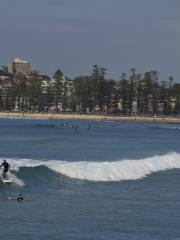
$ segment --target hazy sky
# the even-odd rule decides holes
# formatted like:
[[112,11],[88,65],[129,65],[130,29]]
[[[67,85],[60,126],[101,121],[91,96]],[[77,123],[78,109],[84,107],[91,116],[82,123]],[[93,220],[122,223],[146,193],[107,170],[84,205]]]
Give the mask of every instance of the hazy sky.
[[38,70],[42,73],[52,74],[58,68],[62,69],[67,76],[72,77],[82,74],[90,74],[92,64],[98,64],[108,69],[108,77],[119,79],[122,72],[127,72],[130,68],[135,67],[139,72],[143,72],[147,70],[158,70],[160,73],[160,80],[166,80],[172,74],[175,78],[175,82],[180,82],[180,76],[179,72],[180,66],[180,0],[0,0],[0,64],[4,65],[10,60],[15,57],[21,57],[30,61],[33,68]]

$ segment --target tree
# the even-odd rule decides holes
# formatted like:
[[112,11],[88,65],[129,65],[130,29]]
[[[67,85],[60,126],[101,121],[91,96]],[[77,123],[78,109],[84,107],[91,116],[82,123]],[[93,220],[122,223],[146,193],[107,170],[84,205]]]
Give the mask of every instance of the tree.
[[158,95],[159,86],[158,81],[158,72],[156,71],[151,71],[150,74],[151,72],[152,88],[152,100],[153,110],[153,114],[158,114],[158,106],[159,108],[158,101],[159,98]]
[[50,110],[53,105],[53,98],[54,100],[53,95],[53,88],[50,82],[49,82],[45,89],[44,90],[44,94],[43,92],[44,98],[44,107],[45,109],[43,110],[48,111]]
[[92,73],[90,77],[90,81],[91,95],[91,99],[94,107],[97,106],[99,107],[99,111],[102,112],[103,112],[103,110],[105,102],[105,93],[106,89],[105,87],[106,81],[105,79],[106,69],[101,67],[97,65],[93,65],[93,68]]
[[176,101],[174,111],[175,114],[178,115],[180,114],[180,95],[178,95]]
[[53,85],[52,83],[53,91],[53,95],[54,97],[53,102],[55,106],[56,111],[62,110],[59,108],[62,108],[62,101],[63,87],[62,80],[63,74],[61,70],[59,69],[58,69],[53,76]]
[[3,101],[3,93],[1,88],[0,91],[0,111],[3,111],[4,110]]
[[86,113],[90,106],[89,107],[89,102],[90,98],[89,94],[88,77],[86,76],[80,76],[76,78],[75,78],[73,82],[74,84],[74,98],[75,108],[77,112],[79,112]]
[[17,102],[18,106],[18,110],[21,111],[26,111],[27,109],[28,100],[27,97],[27,92],[28,88],[27,83],[27,79],[23,76],[19,76],[18,80],[19,80],[16,84],[16,85],[15,89]]
[[124,114],[128,114],[130,112],[129,105],[129,93],[128,95],[129,91],[128,93],[129,90],[128,81],[125,73],[123,73],[121,74],[120,85],[120,94],[122,101],[122,113]]
[[137,77],[138,75],[136,74],[136,70],[137,69],[134,68],[130,69],[131,74],[129,78],[128,85],[129,85],[128,90],[128,104],[129,106],[128,107],[131,114],[132,112],[133,108],[132,110],[133,102],[135,102],[136,101],[137,103],[137,86],[138,88]]

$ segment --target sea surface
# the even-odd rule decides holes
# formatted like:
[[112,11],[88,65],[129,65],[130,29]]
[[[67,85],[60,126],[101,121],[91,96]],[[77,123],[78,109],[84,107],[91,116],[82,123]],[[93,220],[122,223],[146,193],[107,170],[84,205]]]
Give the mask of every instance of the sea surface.
[[[169,124],[126,122],[62,120],[36,120],[0,119],[0,163],[5,159],[11,164],[11,171],[9,175],[13,182],[12,184],[4,184],[0,180],[0,239],[7,240],[120,240],[160,240],[173,240],[180,239],[180,125]],[[19,193],[23,193],[25,200],[22,204],[15,200]]]

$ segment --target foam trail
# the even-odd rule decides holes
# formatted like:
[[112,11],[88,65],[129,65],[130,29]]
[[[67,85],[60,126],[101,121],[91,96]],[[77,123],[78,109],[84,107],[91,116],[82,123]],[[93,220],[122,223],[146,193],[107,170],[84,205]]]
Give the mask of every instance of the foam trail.
[[9,177],[12,181],[12,182],[21,187],[23,187],[25,184],[21,179],[17,178],[14,174],[10,173],[9,172]]
[[[20,179],[15,176],[16,175],[11,172],[8,172],[8,176],[10,180],[11,178],[12,182],[21,187],[25,185],[25,183]],[[2,171],[0,174],[1,175],[2,175]]]
[[151,174],[159,171],[163,171],[173,169],[180,168],[180,154],[176,153],[171,153],[161,156],[154,156],[154,157],[137,160],[125,160],[110,162],[86,162],[80,161],[76,162],[58,161],[53,160],[47,161],[43,161],[27,159],[7,159],[11,164],[11,169],[15,171],[19,171],[19,168],[26,167],[30,167],[45,166],[50,169],[58,173],[66,176],[70,178],[83,180],[96,181],[111,181],[134,180],[141,179]]

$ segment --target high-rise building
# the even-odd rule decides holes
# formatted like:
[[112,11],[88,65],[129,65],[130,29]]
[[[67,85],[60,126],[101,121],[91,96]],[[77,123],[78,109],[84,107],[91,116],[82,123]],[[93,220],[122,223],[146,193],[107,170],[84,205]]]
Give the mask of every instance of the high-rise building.
[[30,74],[30,64],[29,62],[24,60],[20,58],[15,58],[14,61],[13,61],[9,63],[8,62],[7,68],[8,66],[8,72],[14,74],[20,74],[26,76]]

